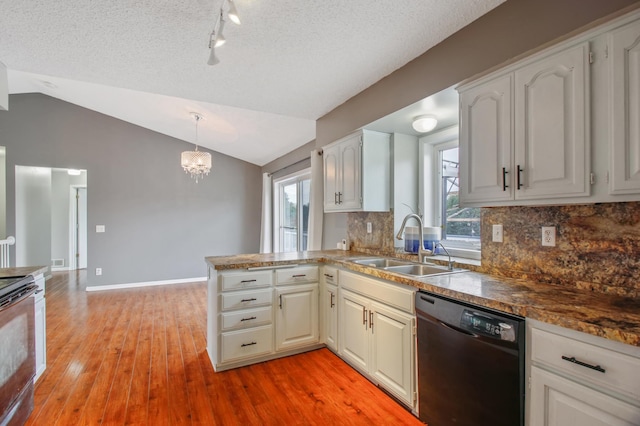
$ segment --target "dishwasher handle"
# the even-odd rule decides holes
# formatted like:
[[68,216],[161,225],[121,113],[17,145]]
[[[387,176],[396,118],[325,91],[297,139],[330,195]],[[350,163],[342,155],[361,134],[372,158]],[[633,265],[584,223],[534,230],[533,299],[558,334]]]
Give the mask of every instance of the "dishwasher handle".
[[447,328],[457,332],[460,333],[476,338],[478,338],[478,335],[469,331],[441,321],[438,321],[441,325]]

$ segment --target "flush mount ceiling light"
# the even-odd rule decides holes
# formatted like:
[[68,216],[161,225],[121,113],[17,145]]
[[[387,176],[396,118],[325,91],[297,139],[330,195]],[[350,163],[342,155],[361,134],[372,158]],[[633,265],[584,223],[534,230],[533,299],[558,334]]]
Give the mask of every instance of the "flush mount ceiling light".
[[412,123],[412,126],[415,131],[420,133],[424,133],[432,131],[437,125],[438,121],[436,117],[432,115],[420,115],[422,116],[415,117]]
[[211,153],[198,151],[198,123],[204,117],[200,114],[192,111],[191,116],[196,120],[195,143],[195,151],[184,151],[181,155],[181,165],[185,172],[191,176],[191,178],[195,179],[196,183],[206,175],[208,175],[212,166]]
[[210,34],[209,44],[210,52],[209,58],[206,64],[215,65],[220,62],[215,53],[215,48],[219,47],[226,43],[226,39],[222,33],[223,31],[225,21],[224,12],[225,3],[227,6],[227,16],[229,20],[238,25],[241,23],[233,0],[223,0],[218,17]]

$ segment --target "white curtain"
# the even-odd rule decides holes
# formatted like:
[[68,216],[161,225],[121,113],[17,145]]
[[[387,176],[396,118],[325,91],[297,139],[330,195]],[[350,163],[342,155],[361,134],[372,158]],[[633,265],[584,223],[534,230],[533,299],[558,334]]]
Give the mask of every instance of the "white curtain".
[[273,225],[272,214],[273,210],[272,203],[272,177],[267,173],[263,173],[262,211],[260,247],[260,253],[272,253],[273,231]]
[[317,150],[311,151],[311,177],[310,200],[308,246],[308,250],[322,250],[323,220],[323,206],[324,202],[323,197],[323,162],[322,155],[319,155]]

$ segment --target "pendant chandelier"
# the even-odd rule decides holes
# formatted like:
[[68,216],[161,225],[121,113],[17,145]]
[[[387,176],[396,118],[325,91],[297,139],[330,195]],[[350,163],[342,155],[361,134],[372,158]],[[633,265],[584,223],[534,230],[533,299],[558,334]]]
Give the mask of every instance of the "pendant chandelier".
[[196,120],[195,143],[195,151],[184,151],[181,155],[181,165],[185,172],[191,176],[191,178],[195,179],[196,183],[206,175],[208,175],[212,166],[212,158],[210,153],[198,151],[198,123],[204,117],[200,114],[192,111],[191,116]]

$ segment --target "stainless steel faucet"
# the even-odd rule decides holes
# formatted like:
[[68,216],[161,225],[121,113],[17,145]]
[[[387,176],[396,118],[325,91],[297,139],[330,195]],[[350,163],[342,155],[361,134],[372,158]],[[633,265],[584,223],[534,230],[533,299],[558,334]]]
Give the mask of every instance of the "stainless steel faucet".
[[433,254],[431,251],[424,248],[424,236],[423,223],[421,217],[414,213],[413,213],[406,216],[403,221],[399,231],[396,236],[397,239],[402,240],[402,235],[408,219],[412,218],[416,219],[419,224],[419,246],[418,255],[420,263],[426,263],[426,256]]
[[453,262],[451,258],[451,256],[445,247],[439,241],[435,243],[434,246],[433,254],[435,254],[435,250],[437,246],[440,246],[444,251],[448,257],[448,270],[451,271],[453,270]]

